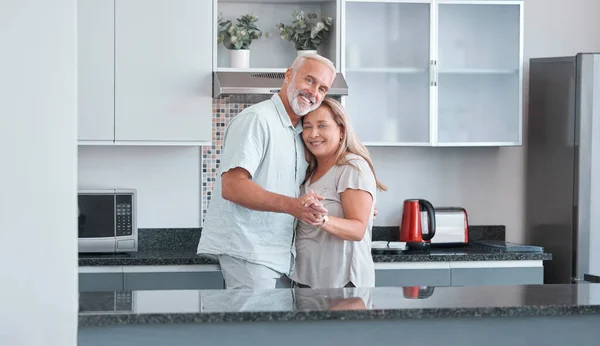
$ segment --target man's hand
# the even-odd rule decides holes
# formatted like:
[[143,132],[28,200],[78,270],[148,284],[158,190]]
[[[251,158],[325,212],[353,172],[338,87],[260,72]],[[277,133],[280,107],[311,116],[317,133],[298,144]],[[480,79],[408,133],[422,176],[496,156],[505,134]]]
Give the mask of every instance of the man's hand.
[[324,216],[327,214],[327,210],[319,202],[325,198],[310,191],[309,194],[296,198],[281,195],[267,191],[251,180],[249,172],[239,166],[230,170],[222,175],[222,194],[223,198],[246,208],[259,211],[263,211],[285,213],[289,214],[302,221],[314,226],[320,225]]
[[325,197],[313,193],[311,190],[309,193],[303,196],[296,198],[293,204],[289,213],[295,217],[299,220],[307,223],[314,226],[321,225],[323,217],[328,213],[327,209],[322,206],[320,202]]
[[348,298],[335,301],[331,303],[329,310],[366,310],[367,308],[365,303],[363,299],[359,297],[351,297],[353,298]]
[[315,192],[311,189],[307,195],[304,196],[312,196],[312,198],[309,198],[305,204],[310,207],[315,211],[315,213],[325,214],[329,213],[327,209],[323,207],[320,201],[324,199],[324,197],[314,193]]

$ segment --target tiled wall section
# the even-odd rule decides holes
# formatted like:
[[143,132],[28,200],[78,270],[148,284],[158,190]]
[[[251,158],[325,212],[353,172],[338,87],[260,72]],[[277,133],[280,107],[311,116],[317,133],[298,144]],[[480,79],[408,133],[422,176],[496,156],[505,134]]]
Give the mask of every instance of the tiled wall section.
[[203,218],[205,214],[209,203],[217,175],[217,169],[220,162],[220,155],[224,133],[229,121],[245,108],[256,103],[270,98],[270,95],[242,95],[238,96],[221,96],[213,99],[212,134],[212,143],[211,147],[202,147],[202,200]]

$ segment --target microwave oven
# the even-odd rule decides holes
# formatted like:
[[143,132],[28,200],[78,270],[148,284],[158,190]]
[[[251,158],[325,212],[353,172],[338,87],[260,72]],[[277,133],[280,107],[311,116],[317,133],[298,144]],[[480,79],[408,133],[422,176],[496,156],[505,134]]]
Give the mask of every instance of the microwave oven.
[[136,189],[101,189],[87,190],[79,189],[78,194],[78,243],[79,253],[107,253],[136,252],[138,248],[138,239],[136,201]]
[[90,315],[101,313],[130,313],[134,311],[134,299],[132,291],[79,291],[79,315]]

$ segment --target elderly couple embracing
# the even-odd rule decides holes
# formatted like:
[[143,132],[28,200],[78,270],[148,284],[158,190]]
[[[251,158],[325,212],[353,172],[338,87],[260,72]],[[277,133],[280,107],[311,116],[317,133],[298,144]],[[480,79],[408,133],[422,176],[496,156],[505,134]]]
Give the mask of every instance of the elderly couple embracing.
[[285,74],[285,80],[279,93],[269,99],[246,108],[232,119],[225,133],[218,175],[205,220],[197,252],[218,258],[227,288],[261,289],[299,287],[323,288],[348,287],[373,287],[375,279],[374,264],[371,255],[371,231],[375,214],[376,190],[387,190],[376,177],[368,151],[357,139],[345,110],[339,102],[326,96],[336,74],[334,63],[319,55],[305,55],[297,58]]

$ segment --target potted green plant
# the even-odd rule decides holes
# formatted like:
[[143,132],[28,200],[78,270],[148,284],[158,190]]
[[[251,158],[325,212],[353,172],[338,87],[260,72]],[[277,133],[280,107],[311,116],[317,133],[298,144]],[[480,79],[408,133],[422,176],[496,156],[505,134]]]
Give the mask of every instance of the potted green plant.
[[285,25],[282,23],[277,24],[276,26],[279,30],[282,39],[293,42],[298,53],[300,55],[312,53],[316,53],[318,48],[322,43],[330,29],[332,25],[333,21],[331,17],[326,17],[319,20],[317,14],[313,13],[304,14],[304,11],[294,11],[292,15],[295,18],[291,25]]
[[230,51],[230,61],[231,67],[238,68],[248,68],[250,57],[250,46],[253,41],[263,37],[268,38],[270,33],[264,33],[255,25],[258,21],[258,16],[251,14],[246,14],[241,16],[236,19],[237,23],[235,24],[230,20],[224,20],[221,13],[218,18],[218,35],[217,42],[222,44]]

